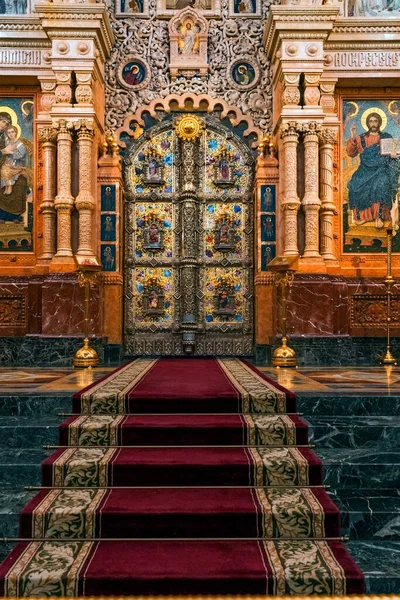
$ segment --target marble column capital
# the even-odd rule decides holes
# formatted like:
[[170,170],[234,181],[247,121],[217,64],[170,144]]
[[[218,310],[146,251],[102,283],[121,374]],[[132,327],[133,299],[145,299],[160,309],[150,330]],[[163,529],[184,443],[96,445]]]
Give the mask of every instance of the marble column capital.
[[63,139],[70,141],[72,141],[72,135],[74,127],[73,123],[64,119],[62,119],[53,122],[53,126],[57,131],[58,136],[58,140]]
[[337,133],[336,129],[332,128],[324,128],[318,133],[321,146],[324,145],[329,145],[333,146],[337,139]]
[[321,124],[315,121],[311,121],[309,122],[303,123],[301,129],[303,136],[304,141],[306,142],[310,140],[318,142],[318,137],[320,133],[322,128]]
[[295,121],[291,121],[282,124],[280,128],[280,135],[283,141],[283,142],[292,140],[293,141],[298,141],[299,135],[299,131],[301,131],[300,124]]
[[51,126],[48,126],[44,127],[39,127],[38,130],[38,134],[40,143],[44,145],[45,144],[51,144],[55,145],[57,141],[57,137],[58,133],[57,129]]
[[86,139],[92,141],[93,137],[94,137],[95,133],[94,125],[92,121],[82,120],[75,123],[75,129],[77,132],[78,141]]

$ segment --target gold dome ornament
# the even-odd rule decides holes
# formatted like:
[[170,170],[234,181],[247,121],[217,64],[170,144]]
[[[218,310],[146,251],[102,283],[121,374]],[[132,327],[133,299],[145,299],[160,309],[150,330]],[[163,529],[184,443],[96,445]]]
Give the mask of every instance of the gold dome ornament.
[[282,337],[282,345],[275,349],[273,353],[272,360],[272,364],[277,367],[296,367],[298,364],[295,351],[287,345],[287,337]]
[[202,134],[204,128],[204,124],[202,120],[195,115],[189,114],[181,116],[176,122],[175,127],[177,136],[183,140],[192,142],[199,138]]
[[75,368],[84,368],[96,366],[99,364],[99,358],[97,353],[95,349],[90,346],[89,338],[85,337],[84,340],[84,344],[76,353],[74,357],[73,363]]

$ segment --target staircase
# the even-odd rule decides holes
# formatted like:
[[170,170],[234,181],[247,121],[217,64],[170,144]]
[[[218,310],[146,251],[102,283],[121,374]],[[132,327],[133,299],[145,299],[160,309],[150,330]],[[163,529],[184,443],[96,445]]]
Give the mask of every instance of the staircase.
[[[139,493],[115,488],[106,492],[96,516],[98,524],[101,511],[101,537],[220,538],[243,538],[259,538],[268,533],[277,536],[281,514],[273,511],[266,520],[264,499],[245,484],[247,472],[238,457],[237,449],[228,446],[251,445],[238,415],[186,415],[174,414],[155,419],[150,415],[127,416],[119,428],[116,443],[123,445],[114,475],[126,484],[127,465],[132,478],[130,485],[139,477],[142,486]],[[341,510],[341,533],[350,537],[347,547],[365,575],[368,593],[400,593],[400,498],[396,490],[400,485],[400,398],[299,395],[297,408],[308,422],[308,435],[325,467],[325,484],[330,485],[329,496]],[[1,495],[0,532],[4,537],[49,535],[51,531],[51,510],[32,528],[32,511],[48,493],[44,489],[34,501],[35,491],[24,491],[24,485],[41,485],[41,462],[52,452],[40,448],[44,444],[61,444],[66,446],[75,440],[84,443],[85,430],[84,423],[73,432],[70,426],[74,419],[70,418],[58,431],[59,413],[71,411],[71,399],[63,396],[37,397],[31,395],[0,398],[0,471]],[[335,534],[339,514],[333,503],[325,503],[324,518],[326,536]],[[295,444],[307,443],[307,430],[298,417],[294,414],[291,418],[295,426]],[[52,485],[54,472],[50,460],[43,466],[43,482]],[[137,458],[132,477],[132,450],[129,445],[153,446],[141,449],[142,457]],[[252,431],[253,440],[260,446],[263,428],[254,424],[245,431]],[[187,468],[181,469],[188,450],[172,446],[190,445],[191,484]],[[222,439],[225,448],[204,448],[205,441],[217,444]],[[313,494],[322,499],[325,491],[314,487]],[[2,559],[10,548],[10,544],[2,544]],[[244,487],[236,488],[229,485],[231,481],[244,483]],[[208,485],[214,478],[219,479],[217,489]],[[251,548],[243,544],[242,551],[248,552],[251,560]],[[183,483],[185,489],[166,486]],[[92,503],[97,490],[85,500]],[[274,507],[274,498],[269,494],[269,504]],[[232,561],[243,559],[233,553]],[[150,488],[155,482],[163,488]],[[167,454],[160,446],[169,446]],[[196,453],[203,458],[196,463]],[[51,509],[57,512],[57,501]],[[156,549],[148,545],[154,556]],[[19,522],[19,512],[25,506]],[[76,495],[77,489],[67,491]]]

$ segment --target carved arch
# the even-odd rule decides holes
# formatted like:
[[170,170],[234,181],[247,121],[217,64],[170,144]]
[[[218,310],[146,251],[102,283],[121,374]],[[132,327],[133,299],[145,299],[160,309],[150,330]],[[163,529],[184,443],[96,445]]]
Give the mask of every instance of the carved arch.
[[263,134],[260,128],[256,127],[251,117],[243,114],[239,108],[231,105],[228,105],[226,101],[220,98],[213,98],[207,94],[200,94],[186,93],[182,95],[170,94],[164,98],[154,99],[150,104],[141,106],[135,113],[127,116],[123,124],[115,133],[115,137],[118,144],[122,147],[126,147],[126,145],[121,139],[121,134],[126,134],[133,137],[135,133],[131,126],[132,124],[136,123],[140,126],[144,125],[143,115],[149,113],[154,119],[157,115],[157,110],[161,110],[169,114],[171,110],[188,111],[194,111],[205,110],[210,114],[221,109],[220,120],[230,117],[233,125],[236,126],[246,122],[247,126],[242,136],[256,135],[257,140],[253,145],[254,148],[263,140]]

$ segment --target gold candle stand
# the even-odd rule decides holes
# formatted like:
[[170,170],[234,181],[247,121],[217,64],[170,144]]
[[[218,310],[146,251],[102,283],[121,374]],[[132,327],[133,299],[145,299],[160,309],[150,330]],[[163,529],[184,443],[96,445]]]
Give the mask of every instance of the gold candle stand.
[[391,320],[391,308],[392,286],[394,285],[395,281],[392,275],[392,245],[393,229],[387,229],[387,274],[384,282],[388,291],[386,292],[387,298],[387,345],[386,352],[380,362],[384,365],[397,365],[397,359],[392,355],[391,348],[391,336],[390,332]]
[[74,357],[73,364],[75,368],[84,368],[96,366],[99,364],[99,359],[96,350],[90,346],[89,337],[89,314],[90,294],[90,290],[95,284],[97,277],[97,272],[80,270],[78,272],[78,281],[80,286],[84,288],[84,339],[83,346],[79,348]]
[[272,365],[278,367],[297,367],[298,363],[295,350],[288,346],[287,331],[287,303],[288,293],[294,279],[294,274],[295,270],[294,265],[297,261],[297,257],[284,256],[282,257],[277,257],[268,264],[268,270],[275,272],[275,280],[276,284],[281,286],[282,312],[282,332],[281,345],[274,350],[272,357]]

